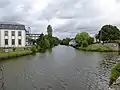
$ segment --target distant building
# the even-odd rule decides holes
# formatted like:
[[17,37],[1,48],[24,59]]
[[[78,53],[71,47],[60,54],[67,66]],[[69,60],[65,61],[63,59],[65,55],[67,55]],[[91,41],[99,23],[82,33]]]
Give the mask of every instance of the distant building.
[[31,39],[35,40],[39,38],[41,34],[29,34],[31,33],[27,34],[26,32],[26,45],[33,45],[33,41],[32,43]]
[[20,24],[16,23],[11,23],[13,24],[9,23],[0,23],[0,47],[8,48],[11,47],[25,47],[26,39],[26,32],[25,25]]
[[25,35],[30,37],[30,38],[35,40],[38,39],[41,34],[27,34]]
[[76,46],[77,44],[75,40],[71,40],[69,43],[70,46]]

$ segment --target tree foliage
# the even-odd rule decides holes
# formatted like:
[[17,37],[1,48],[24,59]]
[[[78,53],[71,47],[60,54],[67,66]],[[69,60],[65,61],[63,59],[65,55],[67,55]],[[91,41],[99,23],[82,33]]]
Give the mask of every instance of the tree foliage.
[[40,51],[46,51],[44,50],[49,49],[53,47],[58,45],[59,43],[59,39],[56,37],[52,37],[52,26],[50,25],[48,25],[47,29],[47,33],[49,34],[45,35],[42,33],[38,39],[36,41],[37,45],[37,49]]
[[120,39],[120,33],[119,29],[115,26],[109,25],[104,25],[99,32],[97,36],[96,34],[96,38],[98,38],[100,40],[105,41],[118,40]]
[[77,33],[76,37],[75,38],[76,42],[79,44],[83,43],[81,42],[85,40],[88,41],[89,38],[90,40],[90,37],[88,33],[84,32],[80,33]]
[[66,39],[62,39],[60,42],[61,45],[69,45],[69,42],[72,40],[69,38],[64,38]]
[[52,26],[50,25],[48,25],[47,30],[48,36],[51,36],[52,38]]
[[84,47],[87,47],[88,45],[88,43],[85,39],[83,42],[82,40],[82,45],[80,46]]
[[86,47],[88,43],[88,45],[93,44],[94,40],[94,38],[90,37],[90,36],[87,32],[83,32],[81,33],[77,33],[77,34],[75,38],[76,43],[77,42],[79,46],[85,46],[82,44],[87,44],[85,45]]

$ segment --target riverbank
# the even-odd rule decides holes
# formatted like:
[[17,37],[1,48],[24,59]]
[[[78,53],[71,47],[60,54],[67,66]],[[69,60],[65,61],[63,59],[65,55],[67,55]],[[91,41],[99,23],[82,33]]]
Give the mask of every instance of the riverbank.
[[112,88],[109,90],[113,90],[111,89],[115,90],[113,89],[118,90],[117,88],[120,88],[119,84],[120,86],[120,63],[116,63],[118,64],[114,64],[116,65],[112,68],[110,76],[110,79],[109,86]]
[[76,49],[85,51],[89,51],[100,52],[117,52],[119,50],[115,50],[112,46],[110,46],[99,44],[94,44],[90,45],[86,47],[76,47]]
[[3,60],[17,57],[28,55],[32,54],[32,51],[30,49],[26,49],[24,50],[18,50],[10,52],[0,52],[0,60]]

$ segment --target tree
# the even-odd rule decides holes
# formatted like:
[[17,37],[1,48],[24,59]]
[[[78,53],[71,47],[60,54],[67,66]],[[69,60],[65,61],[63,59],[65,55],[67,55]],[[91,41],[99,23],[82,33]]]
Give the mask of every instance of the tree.
[[60,44],[63,45],[69,45],[69,42],[72,40],[69,38],[64,38],[66,39],[61,40]]
[[93,44],[94,40],[93,36],[92,38],[91,36],[88,40],[88,44],[91,45],[89,44]]
[[47,30],[48,36],[51,36],[52,38],[52,26],[50,25],[48,25]]
[[52,26],[50,25],[48,25],[47,30],[48,35],[47,37],[48,41],[49,39],[50,47],[52,47],[54,46],[53,42],[52,33]]
[[90,37],[88,33],[84,32],[80,33],[77,33],[76,38],[75,36],[75,40],[79,45],[83,44],[81,43],[86,40],[88,42],[90,39]]
[[47,30],[48,34],[46,35],[45,35],[42,33],[36,41],[35,43],[38,44],[36,46],[39,51],[41,52],[42,51],[43,52],[47,49],[49,49],[53,47],[54,46],[58,45],[60,41],[59,40],[57,37],[52,37],[52,29],[51,25],[48,25]]
[[39,51],[44,51],[50,47],[50,46],[49,42],[47,38],[45,38],[44,34],[41,34],[39,38],[37,39],[37,43],[38,47],[37,45]]
[[87,47],[88,46],[88,42],[85,40],[83,41],[82,42],[82,47]]
[[59,38],[55,37],[53,37],[53,42],[54,46],[57,46],[60,42]]
[[100,38],[98,39],[104,41],[118,40],[120,39],[120,33],[119,29],[115,26],[109,25],[104,25],[101,29],[96,37]]

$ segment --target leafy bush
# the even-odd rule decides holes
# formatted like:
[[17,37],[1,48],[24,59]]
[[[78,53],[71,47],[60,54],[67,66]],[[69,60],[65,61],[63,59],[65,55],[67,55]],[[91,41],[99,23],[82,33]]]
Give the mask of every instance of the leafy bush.
[[17,49],[14,47],[13,50],[14,51]]
[[35,54],[36,52],[36,48],[37,47],[33,46],[31,48],[32,53]]
[[82,43],[82,47],[87,47],[88,45],[88,43],[85,39]]
[[110,77],[109,86],[111,86],[117,79],[120,75],[120,63],[118,63],[112,68]]

